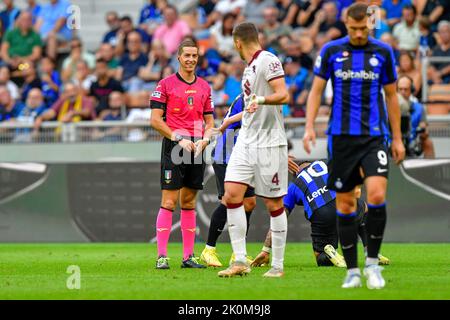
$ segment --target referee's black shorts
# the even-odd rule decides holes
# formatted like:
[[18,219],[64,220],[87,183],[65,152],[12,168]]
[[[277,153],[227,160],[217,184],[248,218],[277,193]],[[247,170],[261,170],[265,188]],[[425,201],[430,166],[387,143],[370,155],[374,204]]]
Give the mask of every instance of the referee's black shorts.
[[[224,182],[227,165],[228,164],[221,164],[213,163],[213,168],[215,173],[217,190],[218,192],[218,197],[220,201],[224,195],[225,192],[224,187]],[[249,186],[248,187],[244,195],[244,198],[247,198],[255,196],[255,190],[253,187]]]
[[[194,159],[194,153],[189,154],[180,147],[177,142],[171,141],[170,139],[164,138],[162,142],[161,157],[161,174],[160,181],[162,190],[178,190],[184,187],[202,191],[203,187],[204,174],[206,165],[203,158],[203,153]],[[194,137],[190,139],[194,142]]]
[[[314,211],[314,212],[309,220],[311,223],[311,235],[313,250],[318,253],[324,252],[324,248],[327,244],[331,244],[334,248],[338,248],[337,218],[336,207],[336,202],[333,200],[327,204]],[[357,201],[357,222],[359,226],[364,222],[365,204],[363,200],[359,199]]]
[[329,160],[328,165],[329,173],[327,187],[331,190],[338,192],[348,192],[354,189],[358,185],[362,184],[364,180],[361,175],[360,168],[362,169],[364,177],[375,176],[379,176],[388,177],[389,161],[387,144],[384,137],[378,136],[335,135],[328,138],[328,156]]

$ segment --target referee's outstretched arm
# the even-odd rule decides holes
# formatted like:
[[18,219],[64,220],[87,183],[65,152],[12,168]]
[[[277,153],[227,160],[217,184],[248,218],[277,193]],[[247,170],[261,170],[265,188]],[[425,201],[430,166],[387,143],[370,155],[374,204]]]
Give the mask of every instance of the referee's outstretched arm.
[[397,93],[396,90],[396,82],[385,85],[383,88],[384,89],[389,121],[392,133],[392,141],[391,146],[392,156],[395,162],[398,164],[404,159],[405,155],[405,148],[403,144],[400,126],[401,116]]
[[306,110],[306,118],[305,133],[303,139],[303,146],[305,151],[310,154],[311,150],[310,145],[310,141],[314,147],[315,146],[316,140],[316,136],[314,128],[314,122],[317,116],[321,101],[322,94],[326,86],[327,81],[321,77],[315,76],[313,82],[307,101]]

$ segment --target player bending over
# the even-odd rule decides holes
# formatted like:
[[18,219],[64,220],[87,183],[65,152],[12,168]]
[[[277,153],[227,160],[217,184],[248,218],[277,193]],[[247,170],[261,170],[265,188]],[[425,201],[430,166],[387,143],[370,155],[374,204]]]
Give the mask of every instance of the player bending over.
[[206,81],[196,76],[195,71],[198,59],[198,47],[194,41],[187,39],[182,42],[178,51],[178,58],[180,65],[178,72],[160,81],[151,96],[151,124],[164,138],[162,143],[161,170],[161,178],[162,200],[156,223],[158,254],[156,269],[169,269],[167,254],[167,247],[172,225],[172,214],[179,200],[181,208],[181,228],[183,243],[183,255],[182,268],[206,268],[194,257],[194,246],[196,231],[196,216],[195,211],[197,191],[203,189],[203,183],[205,164],[203,157],[203,150],[208,145],[214,122],[210,86]]
[[[240,94],[233,102],[230,106],[228,111],[219,129],[222,134],[219,138],[213,151],[213,168],[215,173],[218,196],[220,203],[213,213],[210,224],[208,235],[207,243],[200,257],[208,266],[218,267],[222,266],[216,251],[216,243],[224,228],[227,220],[227,209],[225,201],[223,200],[224,192],[224,182],[227,165],[238,135],[239,128],[240,130],[244,104],[243,94]],[[256,205],[255,191],[253,187],[248,187],[244,195],[244,205],[248,232],[250,215]],[[230,260],[230,264],[236,260],[233,254]],[[251,263],[252,259],[247,255],[247,263]]]
[[[326,163],[322,161],[305,161],[300,164],[298,172],[292,172],[296,177],[295,181],[289,184],[288,193],[284,198],[284,206],[288,215],[288,217],[296,205],[303,206],[306,219],[311,223],[311,234],[313,250],[316,260],[318,266],[329,266],[346,267],[345,260],[336,250],[338,243],[338,235],[336,221],[336,211],[335,192],[328,190],[327,186],[328,170]],[[365,221],[367,208],[365,202],[359,198],[360,192],[360,188],[358,188],[357,213],[358,233],[362,241],[365,248],[367,244],[365,225]],[[252,267],[263,266],[268,263],[270,255],[271,241],[270,233],[268,233],[262,250],[255,259],[251,265]],[[385,265],[389,264],[389,260],[385,257],[379,254],[379,263]]]
[[270,216],[270,226],[273,244],[272,268],[263,275],[267,277],[283,277],[283,266],[287,229],[287,218],[284,210],[282,198],[287,192],[288,178],[288,166],[287,143],[281,106],[289,101],[289,94],[285,83],[282,65],[278,58],[267,51],[263,51],[258,40],[258,32],[254,24],[244,22],[236,26],[233,31],[234,44],[242,59],[248,63],[244,71],[242,81],[242,89],[244,93],[245,108],[242,118],[242,125],[239,135],[228,164],[225,177],[225,193],[224,198],[227,208],[228,229],[232,247],[236,260],[230,267],[217,273],[221,277],[229,277],[248,274],[251,270],[246,260],[246,237],[247,227],[245,211],[243,203],[245,193],[249,186],[255,187],[255,195],[262,197]]

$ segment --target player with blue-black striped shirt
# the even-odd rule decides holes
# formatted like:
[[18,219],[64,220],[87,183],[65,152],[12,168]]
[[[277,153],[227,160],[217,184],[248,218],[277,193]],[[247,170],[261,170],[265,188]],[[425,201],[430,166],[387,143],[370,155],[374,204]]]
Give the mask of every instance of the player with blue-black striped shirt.
[[[220,204],[215,210],[211,218],[207,242],[205,248],[201,254],[200,259],[205,262],[208,266],[221,267],[222,265],[217,255],[216,248],[217,239],[221,234],[227,221],[227,209],[225,204],[222,199],[224,192],[224,182],[227,165],[238,136],[238,132],[241,126],[242,113],[244,105],[243,94],[240,94],[232,103],[219,129],[222,134],[218,138],[212,156],[214,161],[213,168],[215,172],[216,182]],[[248,187],[244,197],[244,205],[247,221],[247,230],[248,230],[250,215],[256,205],[256,199],[254,187]],[[252,262],[250,257],[246,257],[249,264]],[[230,263],[234,261],[234,256],[231,256]]]
[[[316,260],[318,266],[330,266],[347,267],[343,257],[337,253],[336,249],[338,245],[338,237],[336,221],[336,194],[333,190],[329,190],[327,186],[328,176],[328,169],[327,165],[324,161],[318,160],[316,161],[305,161],[301,163],[295,171],[289,170],[294,174],[295,180],[289,184],[287,195],[283,198],[284,207],[289,217],[296,206],[303,206],[305,217],[311,224],[311,236],[313,249]],[[366,248],[366,233],[364,224],[365,220],[366,205],[358,195],[357,209],[358,233],[363,243]],[[269,260],[271,245],[270,231],[266,237],[263,249],[256,257],[252,264],[253,267],[266,265]],[[380,264],[389,264],[389,259],[379,254]]]
[[[400,110],[396,92],[396,75],[393,49],[386,44],[369,37],[370,22],[368,18],[369,7],[363,3],[356,3],[348,7],[346,25],[349,36],[327,43],[322,49],[316,61],[314,70],[315,76],[307,103],[305,134],[303,138],[304,149],[308,154],[311,150],[310,143],[315,144],[314,120],[317,116],[321,96],[328,80],[331,79],[333,90],[332,110],[327,133],[329,137],[328,149],[329,155],[329,168],[328,189],[336,191],[336,201],[339,238],[348,270],[342,288],[361,287],[361,277],[357,262],[357,235],[355,187],[364,182],[367,191],[368,213],[366,225],[368,236],[368,254],[364,271],[369,289],[382,289],[385,285],[378,262],[378,254],[382,243],[386,220],[386,207],[385,203],[388,169],[388,149],[384,139],[389,133],[389,121],[392,139],[391,146],[392,155],[396,163],[401,163],[405,154],[400,127]],[[359,174],[362,167],[363,175]]]

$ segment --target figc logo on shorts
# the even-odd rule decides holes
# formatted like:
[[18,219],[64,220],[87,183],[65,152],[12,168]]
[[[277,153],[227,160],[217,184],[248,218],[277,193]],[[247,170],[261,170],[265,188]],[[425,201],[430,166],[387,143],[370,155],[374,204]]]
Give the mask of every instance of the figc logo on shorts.
[[170,183],[172,176],[172,170],[165,170],[165,175],[164,173],[165,181],[166,183]]

